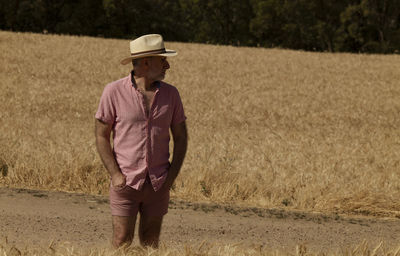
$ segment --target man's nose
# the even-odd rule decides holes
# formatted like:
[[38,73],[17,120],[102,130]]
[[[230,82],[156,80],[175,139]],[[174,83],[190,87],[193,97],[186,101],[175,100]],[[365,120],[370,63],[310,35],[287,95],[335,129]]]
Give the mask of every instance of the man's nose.
[[169,62],[167,61],[165,61],[164,65],[164,69],[169,69],[170,67]]

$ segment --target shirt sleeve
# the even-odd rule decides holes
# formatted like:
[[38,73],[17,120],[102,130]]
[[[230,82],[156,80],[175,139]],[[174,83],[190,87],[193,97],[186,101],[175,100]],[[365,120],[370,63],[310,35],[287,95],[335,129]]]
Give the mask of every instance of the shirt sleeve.
[[186,120],[186,115],[185,117],[183,105],[178,91],[179,90],[175,89],[174,105],[172,121],[172,125],[175,125],[180,123]]
[[101,97],[97,112],[96,111],[95,118],[97,119],[104,122],[109,124],[113,124],[115,119],[116,113],[115,103],[113,99],[113,92],[112,87],[110,84],[105,87]]

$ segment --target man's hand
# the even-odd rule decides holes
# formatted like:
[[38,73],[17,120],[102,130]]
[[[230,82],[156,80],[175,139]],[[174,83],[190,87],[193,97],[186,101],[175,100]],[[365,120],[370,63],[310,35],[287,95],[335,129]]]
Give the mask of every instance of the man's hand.
[[[164,183],[162,187],[162,189],[165,189],[170,190],[173,184],[174,180],[170,179],[167,178]],[[168,172],[174,173],[173,170],[172,172],[170,168]]]
[[113,174],[111,178],[112,186],[117,189],[121,189],[125,187],[126,183],[126,176],[124,175],[120,172],[117,172]]

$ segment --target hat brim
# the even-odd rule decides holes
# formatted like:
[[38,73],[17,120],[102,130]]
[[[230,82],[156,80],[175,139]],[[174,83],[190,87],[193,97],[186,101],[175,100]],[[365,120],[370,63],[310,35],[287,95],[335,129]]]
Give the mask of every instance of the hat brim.
[[177,52],[173,50],[167,49],[166,49],[164,53],[154,54],[140,54],[132,56],[125,58],[119,62],[123,65],[127,65],[125,64],[131,63],[132,60],[135,59],[146,57],[155,56],[160,56],[169,57],[176,56],[177,54]]

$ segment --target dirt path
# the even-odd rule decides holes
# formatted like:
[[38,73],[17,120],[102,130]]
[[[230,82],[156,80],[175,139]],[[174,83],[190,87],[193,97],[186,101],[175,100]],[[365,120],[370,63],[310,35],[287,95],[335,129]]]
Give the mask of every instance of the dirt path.
[[[240,243],[246,245],[267,246],[268,248],[293,251],[297,245],[303,244],[313,251],[330,251],[353,246],[359,244],[365,240],[373,246],[384,240],[387,247],[396,247],[400,245],[400,219],[379,219],[333,215],[307,214],[281,211],[250,208],[239,208],[205,204],[196,204],[172,200],[168,215],[166,215],[161,238],[166,245],[199,244],[203,241],[219,244],[227,244]],[[108,246],[111,229],[111,221],[107,198],[103,197],[59,192],[51,192],[4,188],[0,188],[0,238],[7,238],[9,243],[23,247],[27,245],[48,246],[51,241],[58,242],[70,242],[74,247],[85,248]]]

